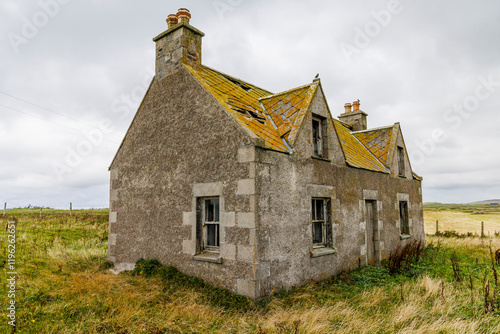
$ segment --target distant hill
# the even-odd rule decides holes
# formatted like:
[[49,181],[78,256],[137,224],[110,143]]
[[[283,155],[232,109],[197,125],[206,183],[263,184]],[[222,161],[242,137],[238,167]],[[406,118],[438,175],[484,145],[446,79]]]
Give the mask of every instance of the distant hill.
[[492,200],[488,200],[473,202],[468,204],[476,204],[485,205],[489,205],[493,203],[498,203],[500,206],[500,199],[490,199]]

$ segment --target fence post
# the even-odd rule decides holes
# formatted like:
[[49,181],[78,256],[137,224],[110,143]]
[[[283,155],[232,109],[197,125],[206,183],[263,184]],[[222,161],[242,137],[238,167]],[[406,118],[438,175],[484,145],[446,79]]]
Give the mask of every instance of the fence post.
[[72,204],[70,201],[70,216],[72,216]]
[[434,234],[439,234],[439,224],[437,219],[436,221],[436,233]]
[[42,216],[42,207],[40,207],[40,219]]
[[481,238],[484,238],[485,234],[484,236],[484,223],[485,222],[481,221]]
[[4,205],[3,216],[6,216],[6,210],[7,204],[5,201]]

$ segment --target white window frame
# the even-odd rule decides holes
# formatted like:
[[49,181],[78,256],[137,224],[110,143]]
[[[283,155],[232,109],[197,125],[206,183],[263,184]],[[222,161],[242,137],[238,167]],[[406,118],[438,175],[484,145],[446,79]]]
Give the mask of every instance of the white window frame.
[[[220,246],[220,201],[219,197],[202,197],[202,217],[203,239],[203,245],[204,251],[209,252],[219,252]],[[218,217],[215,216],[217,211],[214,206],[213,221],[207,221],[207,209],[206,205],[208,200],[217,200],[219,209],[218,212]],[[215,245],[208,245],[208,225],[215,225]]]

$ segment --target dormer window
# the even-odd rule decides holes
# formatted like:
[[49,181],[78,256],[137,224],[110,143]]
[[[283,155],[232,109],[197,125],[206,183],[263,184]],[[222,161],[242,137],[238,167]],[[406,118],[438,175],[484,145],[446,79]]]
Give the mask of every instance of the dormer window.
[[405,175],[405,158],[404,149],[405,148],[397,146],[398,156],[398,171],[399,169],[398,175],[404,177]]
[[312,132],[313,154],[314,157],[327,158],[326,149],[326,119],[314,116],[312,120]]

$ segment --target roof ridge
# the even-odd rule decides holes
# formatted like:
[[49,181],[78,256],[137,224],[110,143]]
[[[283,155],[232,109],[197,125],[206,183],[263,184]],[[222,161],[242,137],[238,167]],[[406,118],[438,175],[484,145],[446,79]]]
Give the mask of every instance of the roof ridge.
[[[339,122],[339,123],[350,131],[350,130],[352,127],[352,125],[348,123],[344,122],[341,121],[337,119],[332,116],[332,119],[337,122]],[[352,131],[351,133],[353,133]]]
[[352,134],[362,133],[365,132],[376,131],[384,129],[392,128],[396,125],[392,124],[394,125],[383,126],[369,129],[356,131],[351,131]]
[[261,90],[268,93],[273,94],[273,93],[269,91],[247,81],[243,80],[239,78],[225,73],[208,66],[202,64],[201,66],[205,68],[218,73],[225,77],[228,77],[241,82],[248,85],[252,86]]
[[312,82],[314,83],[307,84],[294,88],[278,93],[269,95],[270,96],[265,96],[258,99],[260,101],[283,95],[290,93],[296,90],[302,89],[306,87],[310,87],[313,85],[317,85],[317,83],[316,82]]

